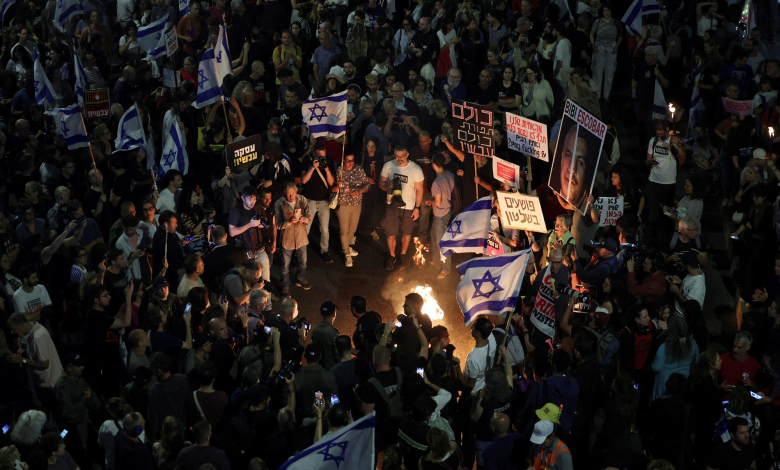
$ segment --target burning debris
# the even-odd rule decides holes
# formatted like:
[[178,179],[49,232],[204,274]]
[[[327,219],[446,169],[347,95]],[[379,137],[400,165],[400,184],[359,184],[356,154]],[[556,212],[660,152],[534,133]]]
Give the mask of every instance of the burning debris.
[[419,285],[412,291],[421,295],[424,301],[422,313],[427,315],[432,321],[443,320],[444,316],[443,310],[432,294],[432,288],[429,286],[423,286]]

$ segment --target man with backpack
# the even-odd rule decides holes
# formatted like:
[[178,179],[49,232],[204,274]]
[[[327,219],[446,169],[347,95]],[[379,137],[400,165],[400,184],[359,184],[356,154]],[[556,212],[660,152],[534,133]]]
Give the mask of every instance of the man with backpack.
[[654,122],[656,135],[649,141],[645,165],[650,168],[649,181],[645,191],[647,205],[649,212],[648,222],[645,226],[648,232],[645,236],[649,239],[655,238],[656,228],[659,223],[662,205],[673,206],[677,175],[677,166],[684,163],[684,154],[680,150],[681,143],[678,137],[669,135],[669,123],[665,120],[657,120]]
[[[458,190],[455,184],[455,176],[444,168],[445,162],[445,157],[441,154],[435,154],[432,160],[432,167],[436,174],[436,177],[431,186],[431,193],[432,199],[425,199],[425,205],[432,208],[434,216],[431,233],[431,246],[438,246],[443,236],[449,225],[453,212],[453,193],[457,192]],[[449,273],[451,269],[451,258],[447,258],[443,263],[440,258],[441,257],[433,255],[433,262],[435,269],[439,271],[438,278],[441,279],[446,277]],[[460,203],[459,198],[456,196],[458,204]]]
[[373,349],[373,362],[377,375],[359,386],[357,392],[363,403],[363,410],[366,415],[376,410],[376,451],[379,452],[397,441],[397,435],[402,415],[402,408],[401,393],[403,382],[401,370],[396,367],[390,368],[391,351],[381,343]]

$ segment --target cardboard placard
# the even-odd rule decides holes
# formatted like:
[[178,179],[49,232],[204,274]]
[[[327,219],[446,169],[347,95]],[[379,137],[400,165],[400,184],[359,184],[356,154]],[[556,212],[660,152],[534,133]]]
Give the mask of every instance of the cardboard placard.
[[546,124],[539,123],[511,113],[506,113],[507,144],[509,150],[517,151],[525,155],[529,155],[535,158],[545,161],[549,161],[548,148],[548,133]]
[[456,147],[466,153],[490,157],[494,156],[493,117],[493,112],[484,106],[457,100],[453,100],[452,107],[452,124]]
[[560,128],[560,132],[552,162],[548,185],[551,189],[584,215],[588,197],[591,193],[594,183],[607,126],[601,121],[571,100],[567,100],[565,106]]
[[174,53],[178,50],[179,45],[178,44],[178,40],[175,28],[173,28],[165,34],[166,48],[166,52],[169,57],[172,57]]
[[624,209],[624,199],[620,197],[601,197],[596,199],[594,206],[599,211],[600,215],[599,227],[606,226],[613,226],[617,224],[617,219],[623,215]]
[[174,71],[167,68],[163,68],[163,84],[165,87],[174,88],[178,87],[181,82],[181,71]]
[[723,96],[722,100],[725,111],[731,114],[735,114],[741,116],[748,116],[753,114],[753,102],[750,100],[732,100]]
[[520,167],[517,165],[497,157],[493,157],[492,160],[494,178],[498,180],[506,183],[516,188],[519,188],[520,174]]
[[505,252],[503,243],[501,242],[493,231],[490,231],[489,234],[488,241],[486,249],[486,256],[496,256],[504,254]]
[[503,227],[536,232],[546,233],[547,229],[542,210],[538,197],[517,193],[503,192],[499,191],[496,196],[501,214],[501,220]]
[[103,117],[108,117],[110,114],[110,95],[109,88],[99,88],[101,89],[85,90],[85,105],[87,113],[87,118],[91,119]]
[[262,146],[261,141],[261,134],[257,134],[237,142],[226,145],[226,156],[228,165],[233,172],[237,172],[255,165],[260,162],[261,150]]

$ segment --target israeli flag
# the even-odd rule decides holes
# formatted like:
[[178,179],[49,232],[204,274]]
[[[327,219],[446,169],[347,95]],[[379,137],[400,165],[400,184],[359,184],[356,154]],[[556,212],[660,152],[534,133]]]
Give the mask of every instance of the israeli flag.
[[0,21],[2,21],[5,17],[5,15],[9,8],[16,3],[16,0],[3,0],[0,9]]
[[150,170],[155,166],[156,150],[153,137],[151,133],[147,133],[146,138],[146,144],[140,146],[146,155],[147,159],[147,169]]
[[531,248],[525,250],[492,257],[475,258],[458,265],[461,278],[456,295],[460,307],[465,316],[465,326],[469,326],[478,315],[499,315],[506,312],[513,312],[517,304],[528,258]]
[[[698,120],[701,102],[700,95],[700,91],[698,86],[694,86],[690,102],[689,121],[689,134],[695,128]],[[702,79],[701,64],[698,64],[695,71],[695,75],[694,84]]]
[[[53,88],[39,60],[37,48],[34,51],[34,87],[35,101],[39,104],[43,106],[46,111],[54,109],[54,93]],[[22,46],[13,46],[16,47],[24,47]]]
[[117,150],[130,150],[146,144],[145,134],[139,112],[135,104],[125,112],[118,125],[118,133],[114,143]]
[[165,15],[164,17],[145,27],[139,28],[137,32],[137,40],[139,45],[147,54],[153,58],[157,56],[161,55],[160,46],[162,43],[162,53],[165,53],[165,45],[164,34],[168,24],[168,15]]
[[307,126],[314,137],[338,137],[346,132],[347,116],[347,90],[327,97],[325,97],[306,101],[302,107],[303,121]]
[[73,104],[65,108],[56,108],[45,113],[52,116],[55,124],[57,133],[60,137],[67,145],[70,150],[89,146],[89,141],[81,112],[80,104]]
[[443,261],[450,257],[453,253],[475,253],[484,254],[487,244],[492,206],[492,196],[487,196],[478,200],[460,213],[455,218],[450,224],[439,244],[441,255]]
[[185,16],[189,14],[189,4],[188,0],[179,0],[179,14],[180,18]]
[[659,13],[660,11],[656,0],[634,0],[633,2],[625,14],[622,20],[625,25],[628,32],[633,35],[641,35],[642,29],[642,17],[645,15]]
[[79,105],[83,107],[85,104],[85,91],[87,88],[86,74],[82,64],[80,56],[78,55],[76,45],[74,39],[73,44],[74,69],[75,75],[75,93],[77,97]]
[[199,64],[198,71],[197,96],[195,104],[195,108],[202,108],[221,100],[223,96],[222,83],[222,79],[219,73],[215,56],[215,49],[208,49],[202,56]]
[[220,27],[216,45],[214,49],[214,53],[219,74],[219,76],[223,78],[228,75],[232,75],[233,71],[232,66],[232,61],[229,49],[229,46],[226,35],[226,29],[224,23]]
[[656,77],[655,86],[652,117],[655,119],[666,120],[667,104],[665,99],[662,86],[658,77]]
[[67,32],[67,27],[66,25],[69,19],[74,16],[83,14],[83,8],[79,0],[56,0],[56,3],[54,17],[54,22],[58,29],[63,32]]
[[163,177],[167,171],[171,169],[175,169],[186,175],[188,171],[189,163],[186,147],[186,142],[177,122],[172,121],[169,129],[166,130],[166,143],[161,156],[160,165],[160,173]]
[[374,468],[374,439],[377,413],[373,412],[331,434],[326,435],[313,445],[287,460],[278,470],[325,470],[370,469]]

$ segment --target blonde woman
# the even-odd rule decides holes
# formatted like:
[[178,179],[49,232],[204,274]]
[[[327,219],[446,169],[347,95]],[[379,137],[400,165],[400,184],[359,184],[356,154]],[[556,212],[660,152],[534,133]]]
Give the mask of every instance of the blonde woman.
[[93,139],[100,141],[100,148],[106,155],[110,155],[114,149],[114,142],[112,138],[112,134],[107,124],[103,123],[97,125],[93,131]]

